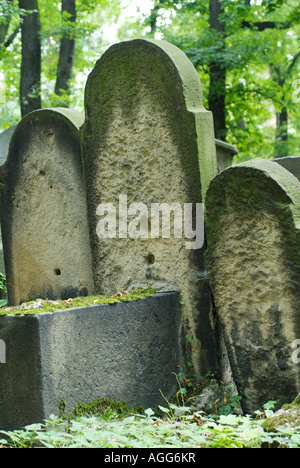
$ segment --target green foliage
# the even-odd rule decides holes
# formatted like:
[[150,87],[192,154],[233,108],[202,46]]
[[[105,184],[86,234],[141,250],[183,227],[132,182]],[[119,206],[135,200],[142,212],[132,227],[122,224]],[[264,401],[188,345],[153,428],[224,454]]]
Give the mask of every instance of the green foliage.
[[0,272],[0,308],[6,305],[7,303],[7,288],[6,279],[6,275]]
[[[42,58],[43,56],[42,75],[42,104],[44,108],[57,106],[72,107],[79,111],[83,111],[84,89],[86,80],[94,65],[108,46],[108,42],[103,35],[103,27],[117,22],[120,15],[120,1],[109,2],[108,0],[83,0],[77,4],[77,19],[76,24],[72,23],[66,15],[61,16],[61,2],[45,0],[39,3],[41,22]],[[0,0],[0,101],[1,107],[0,132],[18,123],[21,117],[20,112],[19,92],[21,60],[21,33],[20,29],[21,13],[16,1]],[[56,96],[54,92],[59,54],[60,41],[62,36],[76,38],[76,51],[73,72],[73,78],[70,84],[70,97],[65,93],[61,96]],[[16,36],[8,48],[2,45],[10,38],[16,29]]]
[[140,407],[136,409],[129,408],[128,404],[124,401],[118,402],[114,400],[107,398],[102,398],[88,404],[80,404],[76,405],[75,409],[68,416],[65,411],[66,409],[66,402],[62,400],[59,407],[61,419],[66,419],[68,422],[79,419],[83,417],[89,418],[90,417],[97,417],[105,419],[109,419],[117,417],[122,418],[128,417],[131,414],[143,414],[144,408]]
[[[61,3],[45,0],[40,5],[42,32],[42,48],[43,58],[42,89],[43,107],[66,106],[83,112],[84,90],[87,77],[96,62],[111,42],[139,37],[153,37],[170,41],[182,49],[188,56],[199,72],[204,92],[204,103],[208,108],[209,84],[209,66],[212,61],[226,69],[227,78],[226,95],[227,141],[237,146],[239,150],[235,163],[254,158],[272,158],[277,154],[295,155],[300,154],[300,105],[293,101],[294,85],[299,77],[300,69],[299,43],[300,39],[300,8],[298,0],[265,0],[259,1],[221,0],[225,11],[221,18],[225,28],[225,49],[221,38],[209,26],[209,0],[156,0],[147,14],[135,13],[134,17],[126,17],[123,13],[119,1],[97,0],[82,0],[77,3],[77,18],[76,25],[61,15]],[[19,32],[8,48],[1,46],[1,37],[10,38],[20,23],[20,12],[16,2],[0,0],[0,99],[1,107],[0,130],[4,130],[20,120],[19,85],[21,57],[21,38]],[[76,51],[73,74],[69,92],[57,97],[54,92],[60,40],[62,36],[76,37]],[[275,143],[276,115],[285,110],[288,112],[288,145],[279,130]]]
[[[188,377],[181,373],[176,376],[178,384],[178,390],[171,400],[172,403],[189,408],[196,408],[200,406],[202,412],[217,420],[222,416],[239,413],[241,409],[240,405],[241,397],[237,395],[233,384],[225,384],[217,379],[214,373],[207,373],[207,375],[203,377],[192,374],[192,375]],[[211,394],[211,401],[202,402],[202,397],[208,394]]]
[[[160,20],[157,31],[162,37],[180,47],[189,57],[199,72],[204,90],[205,104],[208,108],[209,76],[209,65],[212,61],[226,69],[227,78],[226,101],[227,126],[228,128],[227,141],[237,146],[240,154],[235,159],[235,163],[254,158],[271,158],[275,155],[295,155],[300,153],[299,121],[300,107],[294,103],[292,97],[294,80],[298,78],[300,67],[299,45],[300,35],[299,19],[300,7],[296,0],[281,1],[245,2],[238,0],[221,0],[225,11],[221,18],[225,28],[225,49],[222,40],[209,26],[209,1],[190,2],[186,0],[176,3],[173,8],[176,13],[172,20],[164,19],[163,9],[160,10]],[[275,144],[276,113],[279,113],[286,108],[289,116],[288,137],[288,144],[283,141]],[[268,22],[268,27],[264,26]]]

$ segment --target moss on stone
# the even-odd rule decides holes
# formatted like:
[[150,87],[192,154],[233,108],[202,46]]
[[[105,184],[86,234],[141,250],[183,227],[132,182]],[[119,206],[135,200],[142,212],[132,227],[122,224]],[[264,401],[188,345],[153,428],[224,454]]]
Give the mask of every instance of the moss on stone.
[[[71,299],[51,301],[47,299],[44,300],[40,299],[22,304],[18,307],[6,307],[0,308],[0,316],[15,315],[35,315],[45,313],[51,313],[64,310],[106,304],[115,304],[119,302],[126,302],[154,296],[156,290],[146,289],[138,289],[127,294],[118,293],[115,295],[97,295],[85,297],[79,297]],[[42,304],[42,308],[34,308],[34,304],[38,304]]]
[[297,398],[290,404],[285,405],[278,411],[269,417],[263,422],[262,427],[268,432],[273,432],[285,427],[295,427],[300,426],[300,393]]

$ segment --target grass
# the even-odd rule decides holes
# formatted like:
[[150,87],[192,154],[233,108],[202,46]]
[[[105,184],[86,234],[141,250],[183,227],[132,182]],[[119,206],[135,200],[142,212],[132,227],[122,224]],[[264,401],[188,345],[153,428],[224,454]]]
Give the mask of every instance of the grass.
[[35,424],[27,427],[20,431],[6,432],[0,431],[9,441],[5,439],[1,440],[2,447],[27,448],[124,448],[128,449],[145,448],[187,448],[191,449],[206,448],[300,448],[300,427],[292,429],[287,428],[278,432],[270,433],[263,429],[262,424],[266,417],[266,413],[257,413],[256,417],[230,415],[217,417],[200,413],[191,413],[189,408],[170,405],[159,407],[160,416],[152,409],[146,410],[144,414],[121,414],[108,408],[101,417],[80,417],[70,421],[52,416],[50,420],[42,424]]

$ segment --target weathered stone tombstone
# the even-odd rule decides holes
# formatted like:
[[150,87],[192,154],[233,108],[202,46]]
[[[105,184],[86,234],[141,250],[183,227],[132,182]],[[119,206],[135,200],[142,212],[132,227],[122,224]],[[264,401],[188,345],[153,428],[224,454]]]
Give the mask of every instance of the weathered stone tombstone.
[[57,299],[85,295],[93,292],[93,281],[91,267],[91,257],[81,156],[79,127],[83,124],[83,117],[75,111],[64,109],[45,109],[28,114],[18,125],[11,140],[9,156],[1,171],[1,219],[9,304],[16,305],[22,302],[42,298]]
[[[210,181],[217,174],[216,150],[212,114],[204,108],[202,90],[198,74],[184,53],[174,46],[164,41],[138,39],[114,45],[101,58],[88,78],[85,96],[86,119],[82,136],[93,263],[95,290],[101,293],[116,291],[117,286],[125,287],[134,284],[164,285],[166,290],[180,290],[184,300],[183,313],[185,330],[191,344],[190,360],[194,363],[196,372],[203,373],[215,368],[213,337],[209,318],[210,298],[203,263],[203,237],[195,238],[197,227],[201,230],[202,222],[200,204],[204,201],[205,193]],[[184,206],[193,206],[193,225],[183,227]],[[170,228],[163,231],[158,218],[163,209]],[[110,229],[106,236],[104,230],[105,222]]]
[[206,220],[208,243],[206,254],[206,264],[218,319],[227,349],[233,376],[239,392],[243,398],[242,405],[245,413],[252,413],[270,400],[274,400],[281,404],[292,401],[299,392],[300,365],[293,361],[293,346],[300,337],[300,183],[292,174],[274,162],[265,160],[255,160],[226,169],[212,181],[206,196]]

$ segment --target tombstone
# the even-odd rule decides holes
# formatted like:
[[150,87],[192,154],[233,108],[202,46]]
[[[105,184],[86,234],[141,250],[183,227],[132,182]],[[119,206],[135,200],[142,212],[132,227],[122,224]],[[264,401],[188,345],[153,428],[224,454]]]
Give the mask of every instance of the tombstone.
[[273,160],[273,161],[279,164],[290,172],[296,177],[300,180],[300,156],[290,156],[288,157],[277,158]]
[[68,109],[46,109],[30,113],[19,123],[12,138],[8,160],[2,168],[1,177],[1,220],[9,305],[15,305],[38,298],[65,299],[76,296],[86,295],[93,291],[93,286],[84,183],[81,158],[79,128],[83,121],[81,114]]
[[[198,74],[184,53],[174,46],[164,41],[138,39],[113,45],[101,58],[88,78],[85,95],[86,122],[83,128],[83,149],[95,287],[98,293],[108,293],[116,291],[117,286],[128,287],[133,284],[153,284],[168,290],[180,290],[182,294],[184,325],[191,342],[190,358],[199,374],[214,368],[214,353],[209,316],[209,293],[203,265],[203,248],[191,249],[186,247],[187,238],[176,238],[171,225],[171,238],[162,238],[162,232],[153,234],[154,221],[149,215],[152,205],[166,204],[165,209],[172,205],[183,212],[183,205],[189,203],[195,207],[203,202],[208,184],[217,172],[216,153],[212,114],[204,108],[202,90]],[[117,212],[116,231],[110,233],[111,239],[99,236],[99,225],[104,204]],[[139,223],[129,207],[140,210],[140,233],[131,223]],[[115,221],[112,216],[112,232]]]
[[245,413],[251,413],[259,409],[270,400],[277,401],[279,405],[292,401],[299,392],[300,367],[292,357],[294,352],[293,347],[300,335],[300,183],[293,175],[279,165],[271,161],[258,159],[237,165],[227,169],[218,175],[211,183],[206,196],[206,222],[208,245],[205,258],[219,326],[226,346],[234,380],[239,393],[243,397],[242,404]]
[[0,315],[0,430],[12,430],[21,429],[28,425],[48,421],[52,415],[59,416],[62,401],[66,402],[65,413],[69,415],[78,404],[89,404],[101,398],[126,402],[131,409],[142,406],[146,409],[165,403],[164,398],[170,399],[179,388],[174,374],[179,372],[181,361],[178,336],[180,332],[180,298],[178,293],[167,293],[131,301],[69,309],[51,313],[32,315]]
[[232,164],[233,159],[238,153],[238,149],[234,146],[223,141],[219,140],[216,139],[217,165],[218,163],[218,172],[220,172],[225,169],[231,166]]

